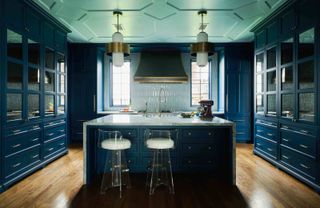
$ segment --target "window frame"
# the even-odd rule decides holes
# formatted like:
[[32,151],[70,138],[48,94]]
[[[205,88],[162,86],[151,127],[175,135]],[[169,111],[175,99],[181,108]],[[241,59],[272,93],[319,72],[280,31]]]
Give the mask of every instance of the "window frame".
[[[209,58],[208,61],[208,98],[209,100],[212,99],[212,59]],[[190,59],[190,94],[189,92],[190,96],[190,107],[196,107],[200,106],[200,104],[196,105],[193,105],[192,102],[192,63],[197,61],[195,60],[197,59]]]
[[[109,93],[108,100],[109,106],[107,107],[113,108],[117,108],[126,107],[130,106],[130,101],[128,105],[114,105],[113,100],[113,74],[112,72],[113,68],[113,64],[112,59],[109,59],[109,68],[108,72],[109,78],[109,85],[108,83],[109,89]],[[129,62],[129,73],[130,71],[129,78],[129,83],[130,87],[129,96],[129,100],[132,100],[131,99],[131,59],[125,59],[124,62]]]

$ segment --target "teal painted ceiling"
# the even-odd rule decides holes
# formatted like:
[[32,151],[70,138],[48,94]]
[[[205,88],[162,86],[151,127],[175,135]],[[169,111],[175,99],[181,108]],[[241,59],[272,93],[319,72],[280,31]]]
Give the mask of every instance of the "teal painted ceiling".
[[159,43],[176,42],[195,42],[197,34],[201,25],[201,20],[197,13],[200,9],[205,9],[209,12],[204,18],[205,32],[208,33],[210,42],[248,42],[253,40],[253,35],[249,30],[269,15],[269,14],[288,0],[32,0],[39,5],[73,32],[67,35],[70,42],[103,43],[110,42],[112,34],[116,31],[116,17],[112,15],[114,10],[120,10],[124,12],[120,19],[120,23],[122,28],[121,32],[124,36],[125,42],[136,43],[154,42]]

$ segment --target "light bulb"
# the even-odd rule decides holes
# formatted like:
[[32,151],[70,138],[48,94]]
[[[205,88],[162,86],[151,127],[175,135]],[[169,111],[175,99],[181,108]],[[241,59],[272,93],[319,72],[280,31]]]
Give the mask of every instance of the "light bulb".
[[112,42],[123,42],[123,35],[119,32],[115,32],[114,34],[113,32],[112,38]]
[[197,64],[199,67],[203,67],[207,65],[208,61],[208,53],[204,52],[198,52],[196,58]]
[[197,38],[197,42],[208,42],[208,34],[204,32],[200,32],[199,34],[198,32]]

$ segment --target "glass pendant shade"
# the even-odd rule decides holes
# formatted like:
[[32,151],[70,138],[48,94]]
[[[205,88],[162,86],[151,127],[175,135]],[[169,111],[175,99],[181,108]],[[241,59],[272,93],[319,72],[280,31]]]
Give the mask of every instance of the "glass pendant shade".
[[[114,66],[121,67],[124,63],[124,53],[120,52],[113,52],[112,55],[112,61]],[[119,32],[115,32],[112,36],[112,42],[121,42],[122,44],[123,40],[123,35]]]
[[[206,52],[197,52],[196,59],[197,64],[199,67],[203,67],[207,65],[208,61],[208,53]],[[200,32],[197,36],[197,40],[198,44],[200,42],[208,42],[208,37],[207,33],[203,32]]]

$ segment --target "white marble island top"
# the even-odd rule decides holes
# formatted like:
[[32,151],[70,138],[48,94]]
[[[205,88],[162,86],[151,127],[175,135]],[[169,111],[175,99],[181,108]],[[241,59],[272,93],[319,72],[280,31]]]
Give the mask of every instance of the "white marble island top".
[[232,126],[235,124],[232,122],[215,116],[212,120],[202,120],[198,117],[188,118],[183,118],[178,115],[173,115],[169,114],[160,116],[156,115],[150,116],[150,117],[142,115],[122,115],[116,114],[114,115],[110,115],[99,118],[85,122],[84,126],[92,125],[97,126],[126,126]]

